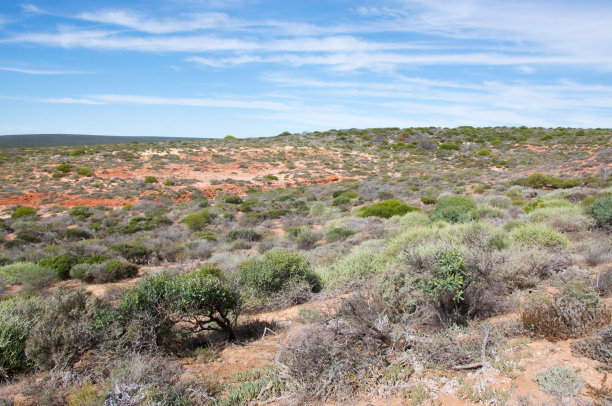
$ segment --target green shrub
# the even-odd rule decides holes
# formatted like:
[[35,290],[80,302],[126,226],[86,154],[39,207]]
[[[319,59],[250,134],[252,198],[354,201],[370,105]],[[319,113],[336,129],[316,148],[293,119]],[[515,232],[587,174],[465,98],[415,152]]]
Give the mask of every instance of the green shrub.
[[397,200],[386,200],[369,206],[365,206],[360,208],[357,213],[357,216],[362,217],[372,217],[372,216],[384,218],[389,218],[393,216],[401,216],[409,212],[418,211],[420,210],[420,208],[408,205]]
[[77,148],[69,152],[69,155],[72,156],[80,156],[85,154],[85,150],[81,148]]
[[326,242],[335,242],[344,240],[349,237],[355,234],[355,231],[345,227],[336,227],[327,231],[325,235]]
[[489,149],[479,149],[476,154],[478,156],[490,156],[492,153],[493,152]]
[[554,188],[561,188],[565,189],[574,187],[580,184],[580,179],[563,179],[558,177],[546,175],[539,173],[532,173],[529,177],[525,178],[519,178],[514,180],[509,183],[515,185],[519,185],[526,186],[534,188],[539,189],[547,187]]
[[332,200],[332,206],[337,206],[344,205],[350,203],[351,199],[348,197],[344,196],[340,195],[342,196],[337,197]]
[[91,233],[83,229],[79,228],[71,228],[67,230],[66,230],[65,238],[71,241],[84,240],[92,238],[93,236]]
[[93,282],[95,279],[95,270],[100,266],[93,264],[75,264],[70,270],[70,279],[78,279],[84,282],[89,283]]
[[15,373],[25,371],[31,367],[31,363],[27,358],[25,353],[26,343],[30,329],[36,320],[40,310],[40,306],[37,300],[33,299],[25,301],[18,299],[7,299],[0,303],[0,382],[13,376]]
[[452,223],[460,223],[469,221],[475,218],[475,214],[477,206],[475,202],[468,197],[460,196],[450,196],[439,199],[430,215],[433,220],[443,220]]
[[382,268],[375,250],[367,242],[357,247],[345,256],[337,258],[330,264],[317,269],[317,274],[319,274],[326,288],[334,288],[342,286],[369,278],[376,274]]
[[76,206],[71,209],[68,213],[71,217],[74,217],[80,220],[84,220],[90,217],[94,214],[91,208],[87,206]]
[[541,246],[551,248],[566,248],[569,244],[569,240],[562,234],[546,226],[537,224],[529,224],[512,230],[509,235],[510,240],[519,245],[524,246]]
[[214,242],[218,240],[218,235],[215,231],[206,230],[196,234],[198,237],[203,239],[207,241]]
[[201,230],[213,220],[217,216],[205,209],[201,210],[202,211],[187,214],[180,222],[187,225],[188,228],[192,231],[197,231]]
[[599,198],[594,201],[591,207],[591,212],[593,217],[601,227],[612,227],[612,195]]
[[14,209],[14,210],[11,215],[12,219],[17,219],[22,217],[31,216],[36,216],[36,209],[32,207],[26,206],[19,206]]
[[95,173],[88,168],[84,167],[83,167],[79,169],[78,168],[77,174],[81,176],[93,176],[94,174]]
[[105,262],[103,266],[101,274],[99,278],[99,282],[106,283],[133,277],[137,276],[138,272],[138,266],[135,264],[130,262],[112,259]]
[[277,181],[278,179],[278,177],[274,175],[268,174],[269,175],[265,175],[263,178],[267,180],[273,181]]
[[64,368],[73,364],[87,351],[95,346],[97,338],[93,328],[93,314],[98,308],[98,301],[83,289],[69,289],[60,287],[53,292],[50,299],[45,301],[40,312],[37,316],[37,321],[30,330],[26,343],[25,354],[38,368],[47,370],[60,366]]
[[180,327],[193,333],[208,330],[215,330],[224,332],[229,340],[236,339],[232,328],[240,309],[241,302],[239,294],[227,283],[212,274],[209,269],[203,269],[192,273],[173,276],[163,273],[144,279],[122,297],[119,309],[125,321],[133,324],[133,319],[139,327],[153,332],[152,340],[156,343],[165,336],[171,333],[172,327],[180,323]]
[[65,253],[60,255],[51,257],[44,258],[38,261],[41,266],[52,269],[56,272],[58,278],[62,280],[69,278],[69,274],[71,267],[79,262],[77,257],[69,253]]
[[421,200],[422,203],[426,205],[435,205],[437,201],[437,199],[436,198],[428,197],[422,197]]
[[243,203],[243,199],[240,196],[236,195],[228,195],[230,196],[226,196],[223,198],[223,202],[230,204],[241,204]]
[[[463,254],[457,250],[439,251],[435,256],[435,265],[432,270],[431,277],[422,279],[420,283],[420,287],[426,294],[439,301],[442,306],[457,306],[465,300],[463,296],[465,281],[467,274]],[[449,308],[446,312],[450,312]]]
[[445,142],[445,143],[440,144],[438,148],[442,150],[460,150],[460,146],[452,143]]
[[141,244],[137,243],[124,243],[120,244],[111,245],[109,248],[119,253],[123,258],[136,264],[144,265],[148,263],[151,257],[152,253],[150,249]]
[[156,177],[154,176],[149,175],[144,178],[143,182],[147,184],[157,183],[158,181]]
[[240,239],[251,242],[258,241],[262,238],[261,234],[252,229],[244,228],[234,229],[227,232],[226,238],[226,242],[231,242]]
[[0,277],[4,279],[7,282],[13,284],[28,284],[35,288],[39,285],[47,286],[51,283],[56,280],[56,275],[55,271],[32,262],[18,262],[0,267]]
[[312,272],[308,263],[301,255],[283,251],[273,251],[266,253],[264,257],[260,259],[246,260],[239,264],[240,276],[241,282],[249,289],[256,293],[271,294],[277,293],[290,286],[297,283],[304,282],[308,283],[312,291],[318,291],[321,287],[317,276]]
[[70,172],[71,168],[71,165],[67,163],[64,163],[59,165],[55,168],[58,172],[64,173],[66,173]]
[[165,181],[164,180],[163,185],[168,186],[173,186],[175,185],[175,181],[170,179],[169,179]]

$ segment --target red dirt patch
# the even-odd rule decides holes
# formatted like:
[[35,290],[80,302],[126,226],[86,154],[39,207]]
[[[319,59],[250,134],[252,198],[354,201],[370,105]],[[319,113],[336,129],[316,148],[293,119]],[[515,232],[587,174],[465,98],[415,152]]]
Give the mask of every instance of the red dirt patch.
[[6,198],[0,198],[0,206],[24,205],[33,206],[37,206],[41,205],[42,200],[48,197],[48,194],[39,193],[33,192],[35,193],[28,193],[24,195],[17,195]]
[[113,207],[115,208],[137,203],[139,201],[135,199],[127,199],[118,197],[116,198],[73,198],[62,201],[60,205],[69,207],[80,206],[88,206],[92,207],[97,206],[102,206]]

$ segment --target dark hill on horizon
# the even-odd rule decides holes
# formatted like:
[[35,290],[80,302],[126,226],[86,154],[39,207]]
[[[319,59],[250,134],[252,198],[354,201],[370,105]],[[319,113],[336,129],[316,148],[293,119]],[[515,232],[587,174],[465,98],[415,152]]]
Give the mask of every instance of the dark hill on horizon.
[[171,141],[193,140],[197,138],[177,137],[130,136],[87,135],[81,134],[24,134],[20,135],[6,135],[0,136],[0,148],[32,148],[51,147],[66,146],[97,145],[127,143],[133,142],[144,143]]

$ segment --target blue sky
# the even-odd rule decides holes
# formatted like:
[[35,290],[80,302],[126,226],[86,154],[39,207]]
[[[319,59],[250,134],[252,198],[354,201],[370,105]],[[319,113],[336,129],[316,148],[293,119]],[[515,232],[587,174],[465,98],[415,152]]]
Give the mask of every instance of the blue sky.
[[608,1],[435,0],[353,1],[162,0],[102,1],[59,0],[26,2],[0,1],[0,134],[31,133],[88,133],[93,134],[216,137],[229,134],[242,137],[275,135],[286,130],[292,132],[346,128],[474,125],[479,126],[510,125],[592,127],[612,127],[612,3]]

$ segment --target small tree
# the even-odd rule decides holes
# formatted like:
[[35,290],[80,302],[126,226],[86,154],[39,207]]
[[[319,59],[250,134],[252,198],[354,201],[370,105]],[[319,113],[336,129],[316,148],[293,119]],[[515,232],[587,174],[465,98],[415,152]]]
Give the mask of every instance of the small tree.
[[218,272],[211,272],[209,268],[204,268],[193,273],[175,276],[164,273],[143,279],[122,298],[120,307],[123,317],[128,321],[141,315],[145,316],[156,341],[178,324],[194,333],[205,331],[220,331],[225,333],[228,340],[234,340],[235,336],[232,328],[238,315],[241,303],[239,293],[220,277]]

